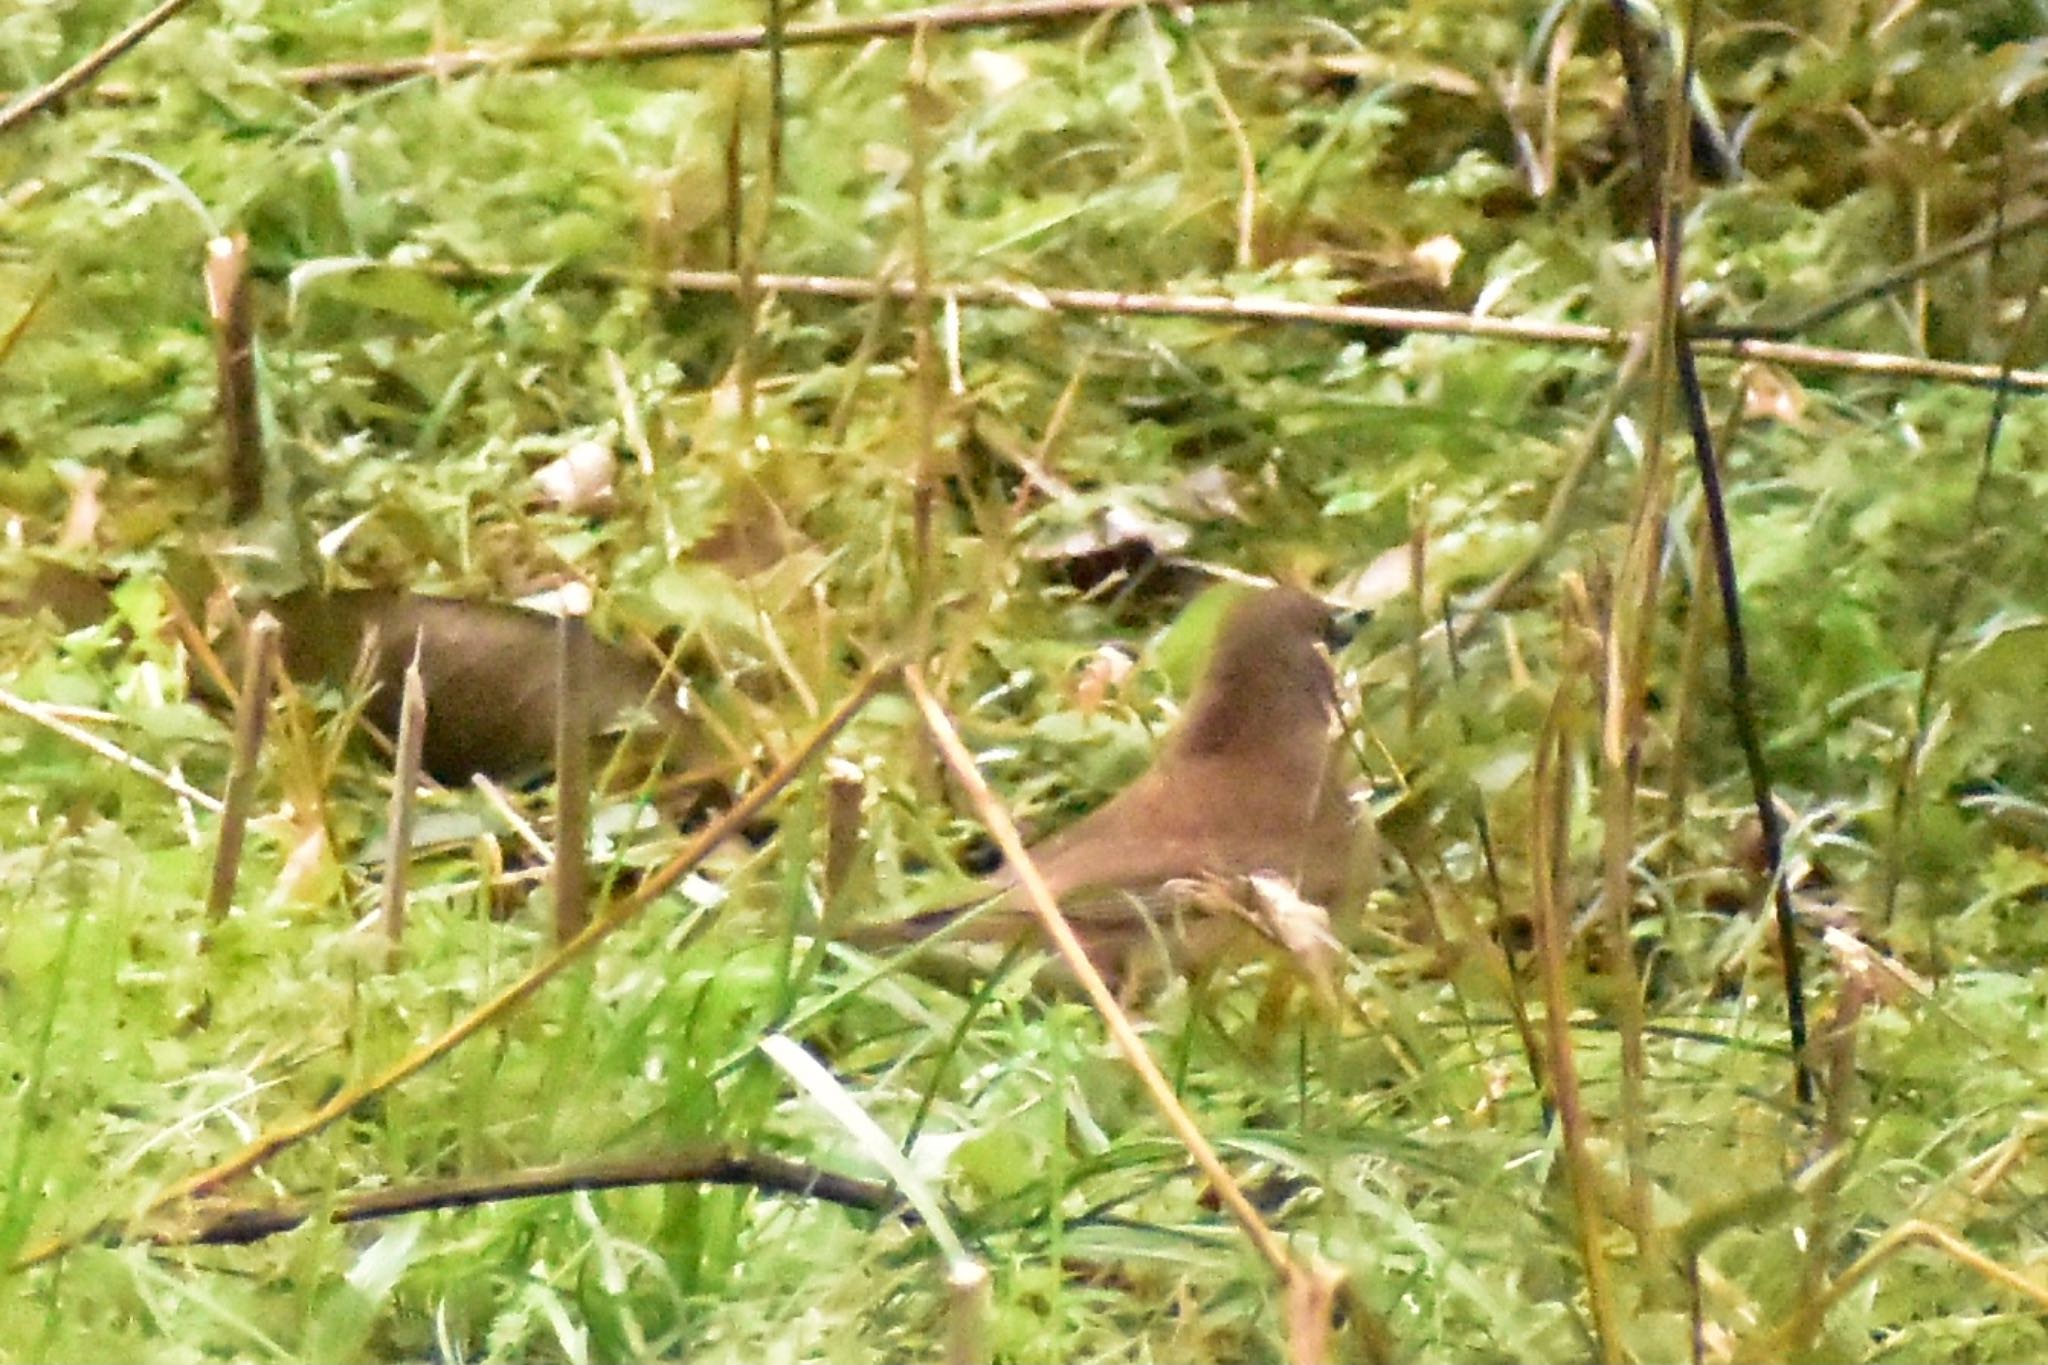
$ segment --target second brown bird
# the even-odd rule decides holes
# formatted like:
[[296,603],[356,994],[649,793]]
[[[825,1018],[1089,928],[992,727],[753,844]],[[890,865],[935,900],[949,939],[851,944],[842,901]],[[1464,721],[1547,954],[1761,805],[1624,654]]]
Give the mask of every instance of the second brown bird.
[[[1260,590],[1232,606],[1222,623],[1210,660],[1181,719],[1148,769],[1108,803],[1028,850],[1094,963],[1110,980],[1129,982],[1138,957],[1156,948],[1176,970],[1196,970],[1255,932],[1248,918],[1216,907],[1214,894],[1189,894],[1190,885],[1241,897],[1245,877],[1265,873],[1290,881],[1305,899],[1331,909],[1349,908],[1370,889],[1378,858],[1370,819],[1351,804],[1344,750],[1332,733],[1337,714],[1334,676],[1321,644],[1331,624],[1327,608],[1306,593],[1285,587]],[[957,937],[1006,942],[1036,929],[1012,868],[985,879],[986,897],[892,922],[857,926],[842,936],[864,946],[921,939],[961,921]]]

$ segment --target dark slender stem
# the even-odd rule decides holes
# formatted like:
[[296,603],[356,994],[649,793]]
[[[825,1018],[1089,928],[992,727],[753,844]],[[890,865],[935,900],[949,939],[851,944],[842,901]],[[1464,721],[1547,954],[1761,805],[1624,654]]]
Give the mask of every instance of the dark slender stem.
[[[1672,318],[1670,339],[1674,372],[1684,405],[1705,505],[1725,631],[1731,719],[1744,760],[1762,832],[1767,871],[1770,879],[1786,995],[1787,1031],[1794,1058],[1795,1093],[1802,1113],[1811,1115],[1816,1083],[1807,1053],[1807,1026],[1801,960],[1789,888],[1783,875],[1783,831],[1755,718],[1755,705],[1728,522],[1711,427],[1691,341],[1682,319]],[[1627,79],[1629,108],[1644,151],[1651,145],[1646,61],[1626,0],[1612,0],[1617,42]],[[1682,219],[1663,192],[1654,196],[1652,232],[1662,269],[1675,281],[1682,252]],[[1645,155],[1646,174],[1658,174]]]
[[782,177],[784,123],[786,115],[785,62],[787,43],[787,25],[783,0],[767,0],[767,21],[764,27],[764,45],[768,55],[769,79],[769,124],[767,142],[767,203],[769,212],[764,214],[764,235]]
[[2048,202],[2040,202],[2007,215],[2001,202],[1990,224],[1936,248],[1911,261],[1865,279],[1838,294],[1780,321],[1761,321],[1695,326],[1695,338],[1723,340],[1754,339],[1785,339],[1805,333],[1865,303],[1920,280],[1961,259],[1989,249],[1995,256],[1999,242],[2048,224]]
[[547,1197],[570,1192],[680,1183],[737,1185],[915,1221],[916,1216],[887,1184],[840,1175],[769,1153],[718,1145],[645,1156],[555,1165],[497,1174],[395,1186],[343,1197],[331,1202],[297,1199],[230,1209],[149,1238],[155,1245],[242,1245],[285,1232],[319,1218],[338,1226],[433,1210],[469,1208],[492,1203]]
[[1675,358],[1707,514],[1710,541],[1725,632],[1730,711],[1761,827],[1785,983],[1787,1026],[1795,1067],[1795,1091],[1802,1111],[1810,1110],[1815,1094],[1814,1076],[1806,1054],[1807,1028],[1802,971],[1793,908],[1783,868],[1783,834],[1764,752],[1757,730],[1751,676],[1726,508],[1708,416],[1693,354],[1681,328]]

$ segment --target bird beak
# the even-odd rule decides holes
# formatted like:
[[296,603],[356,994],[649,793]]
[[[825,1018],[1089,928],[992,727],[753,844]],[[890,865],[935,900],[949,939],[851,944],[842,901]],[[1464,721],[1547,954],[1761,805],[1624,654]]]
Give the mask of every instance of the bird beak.
[[1375,614],[1369,607],[1360,609],[1332,612],[1329,624],[1324,633],[1323,643],[1333,653],[1349,645]]

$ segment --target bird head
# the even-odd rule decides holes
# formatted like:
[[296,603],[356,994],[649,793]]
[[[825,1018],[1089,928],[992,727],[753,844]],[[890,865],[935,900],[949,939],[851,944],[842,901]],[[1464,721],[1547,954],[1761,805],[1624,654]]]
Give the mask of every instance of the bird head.
[[1231,606],[1220,625],[1211,658],[1191,698],[1176,743],[1192,754],[1216,754],[1244,747],[1263,747],[1276,735],[1310,734],[1321,742],[1336,712],[1335,678],[1323,645],[1333,629],[1332,613],[1319,600],[1293,587],[1275,587],[1254,592]]

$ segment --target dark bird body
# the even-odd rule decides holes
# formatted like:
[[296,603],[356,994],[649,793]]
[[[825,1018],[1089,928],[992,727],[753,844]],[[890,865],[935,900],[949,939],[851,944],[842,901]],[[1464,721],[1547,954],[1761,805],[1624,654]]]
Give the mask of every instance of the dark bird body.
[[[282,624],[281,651],[285,668],[296,680],[344,685],[362,668],[369,691],[363,715],[388,736],[396,733],[406,668],[417,651],[428,710],[422,766],[439,781],[460,785],[479,772],[501,779],[518,779],[546,769],[553,763],[559,684],[558,619],[510,604],[437,597],[400,590],[362,589],[330,592],[302,590],[263,604]],[[646,716],[643,743],[650,753],[662,753],[673,772],[703,763],[714,748],[700,723],[678,709],[656,666],[594,637],[590,642],[589,732],[595,740],[637,713]]]
[[[1375,858],[1370,821],[1354,811],[1346,789],[1344,751],[1332,734],[1337,712],[1334,676],[1320,645],[1331,621],[1323,604],[1295,589],[1274,587],[1235,603],[1221,625],[1211,659],[1180,721],[1144,774],[1104,805],[1029,849],[1033,860],[1100,971],[1127,980],[1134,955],[1156,944],[1177,967],[1198,968],[1251,931],[1248,919],[1213,907],[1213,898],[1176,894],[1178,883],[1194,883],[1236,891],[1244,877],[1260,872],[1287,879],[1309,900],[1334,910],[1348,907],[1369,889]],[[960,921],[959,938],[1010,941],[1036,925],[1010,868],[985,879],[986,895],[970,903],[853,930],[847,937],[867,945],[924,938]]]

